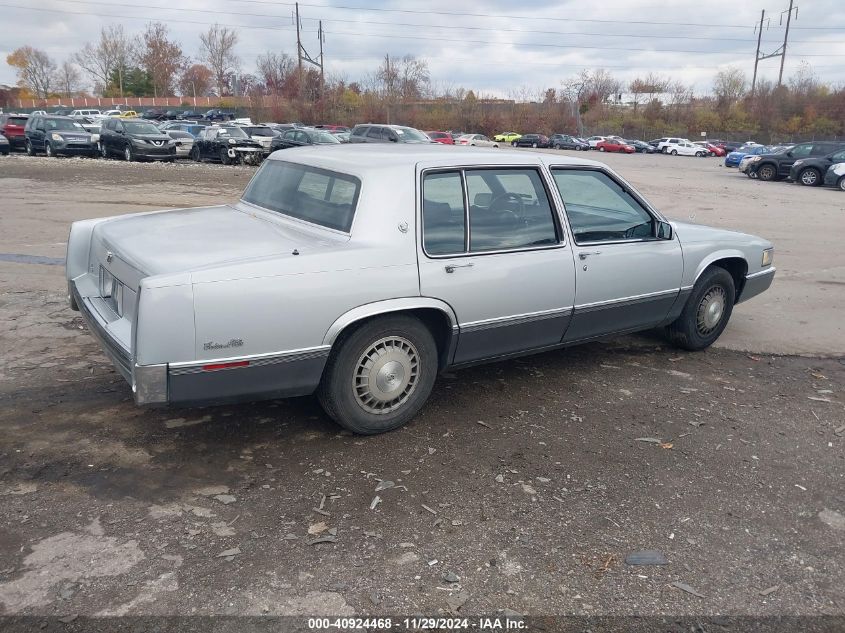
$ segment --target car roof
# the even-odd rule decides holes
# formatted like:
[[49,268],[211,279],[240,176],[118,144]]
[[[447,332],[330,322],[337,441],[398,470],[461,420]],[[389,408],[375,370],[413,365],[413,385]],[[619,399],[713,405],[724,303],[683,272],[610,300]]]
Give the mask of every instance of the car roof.
[[559,154],[531,153],[505,149],[493,150],[482,148],[477,149],[432,143],[415,146],[388,144],[360,144],[297,148],[270,155],[267,160],[292,160],[313,166],[341,172],[365,175],[371,173],[376,174],[382,169],[400,166],[427,168],[481,165],[501,166],[569,165],[598,166],[602,164],[596,161],[571,157]]

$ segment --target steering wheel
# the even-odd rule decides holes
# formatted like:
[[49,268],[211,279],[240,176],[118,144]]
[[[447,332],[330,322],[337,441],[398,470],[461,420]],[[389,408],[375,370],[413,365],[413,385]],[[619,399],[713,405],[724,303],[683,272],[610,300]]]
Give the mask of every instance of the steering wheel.
[[517,220],[524,221],[525,217],[525,204],[523,198],[518,194],[510,192],[506,192],[495,197],[491,200],[489,207],[489,212],[495,212],[506,213],[513,216]]

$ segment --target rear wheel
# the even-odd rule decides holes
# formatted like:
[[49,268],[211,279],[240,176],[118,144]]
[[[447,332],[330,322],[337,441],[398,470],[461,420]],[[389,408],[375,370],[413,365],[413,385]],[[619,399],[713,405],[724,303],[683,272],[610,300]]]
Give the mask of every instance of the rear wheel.
[[777,171],[774,165],[770,164],[766,164],[761,166],[757,169],[758,178],[763,181],[772,181],[776,179],[777,175]]
[[536,143],[532,143],[532,148],[537,148],[538,146],[539,145],[535,142]]
[[135,160],[134,152],[133,151],[131,145],[127,144],[124,150],[124,158],[127,162],[131,162]]
[[676,156],[678,155],[678,151],[674,149],[671,151],[671,155]]
[[231,164],[232,160],[230,158],[228,154],[228,151],[224,148],[220,150],[220,158],[221,162],[223,165],[227,165]]
[[109,156],[108,151],[106,147],[106,145],[101,142],[100,141],[99,146],[100,155],[103,159],[107,159]]
[[818,169],[812,168],[806,168],[799,173],[797,181],[802,185],[807,186],[816,186],[821,184],[821,175]]
[[25,146],[26,150],[26,154],[29,156],[34,156],[35,154],[34,148],[29,140],[27,140]]
[[695,156],[698,157],[704,157],[705,154],[702,152],[696,152]]
[[840,190],[845,191],[845,176],[844,176],[839,179],[838,184],[838,188],[839,186]]
[[396,429],[411,420],[427,401],[434,384],[438,368],[437,346],[429,330],[418,319],[403,315],[381,317],[368,322],[339,339],[326,366],[317,394],[326,413],[338,423],[353,432],[368,435],[380,433]]
[[517,145],[517,141],[515,140],[511,142],[511,145],[514,147],[518,146]]
[[200,163],[201,159],[199,148],[196,146],[194,146],[190,151],[189,155],[190,159],[195,161]]
[[712,266],[703,272],[693,288],[692,292],[680,316],[665,329],[672,343],[686,350],[695,351],[707,348],[718,339],[728,323],[735,300],[735,287],[733,278],[727,270],[716,266]]

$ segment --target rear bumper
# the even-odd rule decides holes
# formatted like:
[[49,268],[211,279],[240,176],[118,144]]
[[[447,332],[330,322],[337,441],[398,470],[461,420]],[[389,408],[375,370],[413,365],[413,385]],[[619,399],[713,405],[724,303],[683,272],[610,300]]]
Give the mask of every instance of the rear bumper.
[[766,291],[772,285],[776,270],[773,266],[759,272],[746,276],[744,284],[737,303],[740,303],[752,298]]

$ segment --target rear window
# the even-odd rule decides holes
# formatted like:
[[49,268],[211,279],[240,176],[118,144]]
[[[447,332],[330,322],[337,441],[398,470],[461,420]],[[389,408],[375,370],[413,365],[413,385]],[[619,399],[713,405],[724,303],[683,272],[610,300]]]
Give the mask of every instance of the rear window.
[[27,121],[28,117],[22,117],[10,116],[6,122],[8,125],[12,125],[25,126]]
[[339,231],[350,232],[360,189],[360,180],[356,177],[327,170],[275,160],[265,162],[247,187],[243,197],[244,201],[287,216]]

